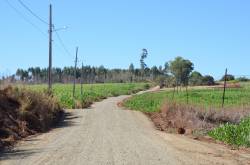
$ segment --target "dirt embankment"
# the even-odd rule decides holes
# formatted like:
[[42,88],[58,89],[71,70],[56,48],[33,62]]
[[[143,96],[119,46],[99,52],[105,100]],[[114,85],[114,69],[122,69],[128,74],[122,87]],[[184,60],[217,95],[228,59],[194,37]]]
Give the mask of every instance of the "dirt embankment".
[[175,103],[166,101],[161,108],[160,112],[146,113],[152,120],[158,129],[164,131],[175,131],[181,134],[190,134],[196,131],[201,131],[206,132],[222,124],[228,123],[237,124],[245,117],[250,115],[250,111],[247,109],[238,109],[234,108],[222,109],[209,109],[209,110],[199,107],[194,106]]
[[48,130],[54,124],[59,120],[63,113],[63,111],[60,107],[56,100],[52,97],[48,95],[35,92],[28,91],[23,89],[19,89],[10,87],[0,90],[0,150],[7,146],[14,144],[14,142],[20,139],[39,132],[44,132]]

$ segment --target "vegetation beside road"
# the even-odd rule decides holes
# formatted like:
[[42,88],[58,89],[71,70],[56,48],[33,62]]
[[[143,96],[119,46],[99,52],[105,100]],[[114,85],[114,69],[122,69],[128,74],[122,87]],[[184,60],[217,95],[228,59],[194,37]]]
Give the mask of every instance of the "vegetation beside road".
[[128,95],[143,90],[147,89],[151,86],[146,83],[119,83],[115,84],[103,84],[83,85],[83,95],[80,94],[81,86],[79,85],[76,86],[76,99],[74,100],[72,96],[72,85],[68,84],[57,84],[53,85],[53,95],[48,95],[46,91],[48,86],[44,85],[33,85],[10,87],[10,86],[1,90],[0,91],[0,150],[5,146],[12,145],[15,141],[28,136],[34,134],[38,132],[44,132],[50,129],[55,123],[59,121],[64,112],[63,112],[62,108],[72,108],[75,103],[78,108],[82,107],[86,107],[90,105],[93,101],[98,101],[107,97],[122,95]]
[[[76,87],[75,101],[74,101],[72,92],[73,86],[70,84],[54,84],[53,87],[53,95],[58,99],[60,103],[63,108],[73,108],[75,103],[76,108],[88,107],[92,102],[99,101],[105,98],[114,96],[123,95],[128,95],[143,90],[147,89],[151,86],[147,83],[109,83],[107,84],[84,84],[83,87],[83,95],[81,95],[81,85],[77,84]],[[46,90],[48,86],[44,85],[29,85],[24,87],[36,91],[42,92]]]
[[238,124],[233,124],[227,123],[218,127],[214,129],[208,133],[209,135],[210,136],[218,140],[223,141],[228,144],[232,145],[236,147],[243,146],[250,147],[250,117],[244,119]]
[[[194,106],[198,106],[204,108],[220,108],[222,104],[222,95],[223,89],[215,88],[210,88],[208,89],[192,89],[188,90],[188,97],[185,90],[177,92],[172,89],[172,90],[163,91],[151,93],[146,93],[141,95],[137,95],[130,99],[125,102],[125,106],[129,108],[146,112],[156,112],[160,111],[160,109],[165,100],[171,101],[184,104],[187,103]],[[249,86],[245,86],[241,88],[235,89],[226,89],[225,106],[227,108],[240,107],[245,106],[249,106],[250,102],[250,84]]]
[[29,135],[34,134],[38,132],[44,132],[50,129],[54,124],[58,122],[63,114],[63,110],[61,108],[57,99],[44,93],[32,91],[24,89],[8,87],[0,91],[0,150],[5,146],[12,145],[15,141],[28,136]]
[[159,129],[169,131],[174,129],[178,132],[178,129],[189,130],[195,134],[207,134],[214,138],[225,142],[231,144],[239,146],[244,145],[249,145],[250,125],[250,119],[244,119],[250,115],[249,107],[250,99],[250,83],[242,83],[240,88],[226,89],[225,107],[221,109],[222,101],[222,95],[223,89],[219,88],[191,89],[188,92],[188,105],[187,102],[187,94],[185,90],[174,93],[174,90],[161,91],[159,92],[145,93],[141,95],[136,95],[130,98],[123,103],[124,106],[131,109],[141,111],[147,113],[151,118]]
[[[170,128],[177,129],[179,133],[185,133],[189,128],[193,132],[202,132],[206,134],[210,131],[210,134],[214,138],[228,142],[225,138],[225,134],[220,134],[216,129],[212,131],[211,130],[222,124],[230,123],[228,125],[222,126],[217,130],[224,129],[229,132],[231,127],[239,127],[231,124],[239,124],[242,119],[249,115],[250,91],[249,79],[245,77],[235,77],[231,74],[227,74],[227,70],[220,80],[220,82],[216,82],[211,75],[204,75],[194,70],[194,64],[189,60],[181,57],[177,57],[173,60],[165,63],[163,68],[162,66],[149,68],[145,61],[148,55],[147,49],[143,49],[140,60],[140,68],[136,68],[131,63],[128,69],[108,69],[103,66],[97,67],[83,66],[82,68],[64,67],[63,69],[57,68],[53,68],[53,87],[52,92],[54,97],[58,99],[60,105],[64,108],[85,108],[90,106],[93,102],[98,101],[111,96],[126,95],[132,94],[142,90],[148,89],[150,86],[147,82],[153,82],[159,85],[160,88],[169,87],[169,89],[165,91],[156,92],[137,95],[125,101],[124,106],[147,113],[161,130],[166,130]],[[18,69],[15,75],[2,79],[0,83],[17,83],[24,84],[25,88],[41,93],[46,93],[47,89],[47,85],[32,85],[30,84],[43,83],[47,82],[46,69],[36,68],[31,67],[28,70]],[[74,98],[72,93],[73,89],[73,84],[61,84],[74,81],[77,83]],[[226,96],[222,99],[224,84],[226,88]],[[82,92],[80,83],[92,83],[84,86]],[[196,86],[206,86],[198,88]],[[216,88],[211,86],[217,85]]]

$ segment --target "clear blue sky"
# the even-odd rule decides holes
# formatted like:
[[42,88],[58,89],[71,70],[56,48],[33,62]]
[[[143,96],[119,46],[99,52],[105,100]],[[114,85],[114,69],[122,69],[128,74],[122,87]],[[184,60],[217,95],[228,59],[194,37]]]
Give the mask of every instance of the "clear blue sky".
[[[81,60],[84,60],[84,64],[98,66],[102,64],[106,67],[111,68],[127,68],[132,61],[139,68],[139,58],[142,48],[147,48],[149,52],[149,56],[146,60],[147,66],[161,65],[177,56],[181,56],[190,59],[195,65],[195,70],[199,71],[203,74],[211,74],[217,78],[222,75],[227,66],[230,73],[237,75],[250,75],[250,0],[129,0],[44,0],[40,1],[34,0],[21,0],[28,6],[38,15],[44,19],[48,20],[48,5],[52,2],[54,23],[57,28],[65,26],[70,27],[65,31],[59,31],[59,33],[69,51],[74,55],[75,47],[79,45],[79,55]],[[0,5],[0,13],[1,27],[0,34],[1,38],[0,43],[1,47],[0,52],[0,73],[5,74],[14,73],[17,68],[27,68],[31,66],[47,67],[48,59],[48,40],[46,36],[41,33],[18,15],[13,9],[9,7],[5,0],[1,0]],[[61,47],[54,33],[53,66],[63,67],[73,65],[74,58],[67,55]],[[8,0],[14,6],[45,33],[47,33],[47,26],[34,17],[18,3],[18,0]]]

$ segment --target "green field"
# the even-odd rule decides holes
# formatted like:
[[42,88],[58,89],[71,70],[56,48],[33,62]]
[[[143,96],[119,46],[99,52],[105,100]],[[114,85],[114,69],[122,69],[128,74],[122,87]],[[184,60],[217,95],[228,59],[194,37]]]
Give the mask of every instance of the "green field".
[[[175,92],[173,97],[173,90],[169,90],[165,91],[150,93],[146,93],[141,95],[137,95],[127,100],[124,104],[125,106],[134,110],[139,110],[145,112],[156,112],[160,110],[160,108],[165,100],[178,103],[187,104],[187,94],[184,90],[179,92]],[[220,89],[188,89],[188,104],[196,106],[199,106],[203,108],[221,108],[222,104],[223,89]],[[232,89],[227,89],[225,97],[225,108],[229,108],[247,106],[250,104],[250,84],[242,84],[242,88]]]
[[[178,92],[173,96],[173,90],[166,91],[157,92],[149,93],[145,93],[141,95],[136,95],[132,97],[124,102],[124,106],[134,110],[145,112],[160,112],[161,108],[165,102],[181,104],[184,108],[187,103],[187,96],[185,91]],[[250,118],[246,115],[239,124],[234,124],[230,123],[219,125],[212,130],[208,132],[208,135],[216,139],[237,147],[242,146],[250,147],[250,140],[249,136],[250,132]],[[218,109],[218,113],[222,106],[222,101],[223,89],[217,89],[189,89],[188,94],[188,103],[192,107],[198,107],[195,109],[199,111],[207,108]],[[242,107],[249,108],[250,106],[250,86],[249,82],[244,84],[241,84],[242,88],[232,89],[226,89],[225,106],[227,112],[233,109],[237,110],[237,108],[242,109]],[[230,116],[230,112],[224,118],[233,118],[234,115]],[[189,111],[188,106],[186,106],[186,111]]]
[[[125,95],[137,92],[141,90],[143,90],[149,87],[149,85],[145,83],[113,83],[111,84],[84,84],[83,87],[83,96],[81,96],[80,89],[81,91],[81,87],[80,84],[76,85],[76,102],[85,104],[85,105],[82,106],[87,106],[86,104],[88,104],[95,101],[98,101],[107,97],[122,95]],[[56,96],[60,103],[63,108],[72,108],[74,104],[74,101],[72,95],[73,86],[70,84],[54,84],[53,87],[53,95]],[[41,92],[46,90],[47,89],[47,85],[28,85],[30,86],[25,86],[25,88]]]

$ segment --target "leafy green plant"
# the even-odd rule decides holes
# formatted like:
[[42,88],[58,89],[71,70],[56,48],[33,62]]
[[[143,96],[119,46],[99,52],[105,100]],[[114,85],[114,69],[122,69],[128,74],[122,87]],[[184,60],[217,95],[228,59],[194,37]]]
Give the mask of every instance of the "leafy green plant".
[[208,133],[209,135],[210,136],[218,140],[222,141],[226,143],[237,147],[241,146],[245,146],[249,147],[250,145],[250,118],[248,118],[243,120],[237,125],[228,123],[217,128],[216,128]]

